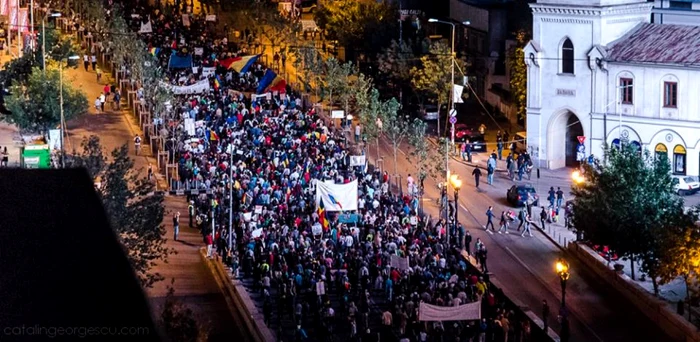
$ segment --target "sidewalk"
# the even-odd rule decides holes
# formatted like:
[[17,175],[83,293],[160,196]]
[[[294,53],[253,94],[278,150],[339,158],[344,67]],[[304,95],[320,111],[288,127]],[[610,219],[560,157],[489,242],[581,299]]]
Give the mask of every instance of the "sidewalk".
[[[155,284],[153,288],[145,289],[151,304],[154,316],[158,317],[172,278],[174,280],[175,295],[192,309],[199,321],[211,329],[210,338],[217,340],[230,339],[240,335],[239,326],[233,319],[219,285],[202,260],[199,254],[199,247],[203,246],[201,234],[195,229],[188,227],[187,208],[184,197],[166,197],[165,204],[166,211],[163,224],[167,232],[165,246],[174,249],[176,253],[169,256],[168,263],[159,263],[152,270],[161,274],[166,280]],[[104,70],[102,83],[98,83],[94,71],[85,71],[81,64],[80,68],[66,70],[65,78],[76,87],[84,91],[90,103],[87,114],[75,120],[67,122],[68,136],[66,149],[71,152],[73,148],[79,149],[81,138],[97,134],[108,153],[122,145],[127,144],[130,156],[134,161],[135,168],[140,170],[144,177],[149,163],[154,165],[154,172],[158,178],[158,189],[165,189],[165,181],[156,170],[157,163],[146,144],[141,148],[141,155],[136,157],[133,144],[133,136],[137,133],[142,134],[139,129],[137,120],[128,110],[111,111],[109,102],[105,105],[106,113],[96,113],[93,102],[109,79],[106,66],[99,66]],[[173,241],[172,215],[179,211],[182,215],[179,241]],[[122,102],[122,109],[128,107]]]

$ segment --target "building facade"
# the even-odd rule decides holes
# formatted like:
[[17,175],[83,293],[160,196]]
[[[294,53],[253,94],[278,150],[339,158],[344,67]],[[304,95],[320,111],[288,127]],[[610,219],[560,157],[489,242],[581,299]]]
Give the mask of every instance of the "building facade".
[[[581,156],[601,156],[604,143],[615,146],[621,140],[658,154],[666,154],[671,161],[673,173],[681,175],[698,175],[700,168],[700,98],[700,83],[691,81],[700,77],[700,28],[693,26],[649,24],[652,3],[632,0],[541,0],[531,6],[533,10],[533,39],[525,48],[525,59],[528,66],[528,93],[527,106],[528,148],[536,163],[541,167],[554,169],[569,166],[576,166]],[[578,137],[586,137],[583,145],[585,152],[580,150]]]
[[700,0],[654,0],[654,6],[652,12],[652,23],[682,25],[700,25]]

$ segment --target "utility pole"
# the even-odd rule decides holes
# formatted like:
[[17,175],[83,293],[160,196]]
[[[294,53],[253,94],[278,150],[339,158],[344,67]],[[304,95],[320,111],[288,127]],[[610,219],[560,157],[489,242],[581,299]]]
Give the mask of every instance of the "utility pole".
[[229,171],[230,171],[229,178],[229,184],[230,188],[229,193],[229,218],[228,239],[228,246],[230,251],[232,248],[232,235],[233,213],[233,160],[234,159],[230,158]]

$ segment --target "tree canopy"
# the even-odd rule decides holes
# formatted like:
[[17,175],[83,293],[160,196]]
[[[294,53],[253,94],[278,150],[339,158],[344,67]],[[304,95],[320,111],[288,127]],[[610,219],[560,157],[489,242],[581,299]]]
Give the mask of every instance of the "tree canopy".
[[[12,113],[4,118],[11,123],[15,124],[22,130],[45,132],[52,128],[57,127],[60,123],[60,78],[59,70],[50,69],[43,72],[36,66],[27,77],[26,84],[15,80],[10,89],[11,95],[5,97],[5,106]],[[63,104],[64,116],[66,121],[85,113],[87,109],[88,102],[84,94],[64,79],[63,84]]]
[[656,288],[656,280],[659,275],[660,260],[668,246],[663,245],[675,226],[688,225],[683,202],[674,192],[669,161],[664,157],[654,157],[648,151],[640,154],[632,144],[623,144],[622,150],[605,148],[606,164],[598,160],[592,165],[584,164],[584,172],[586,181],[573,187],[572,191],[575,197],[573,204],[574,217],[573,221],[576,227],[584,232],[587,239],[597,244],[610,246],[618,255],[631,259],[632,275],[634,279],[634,259],[641,260],[642,270],[651,276]]
[[70,157],[70,167],[85,167],[91,176],[99,180],[100,186],[98,191],[107,215],[118,238],[125,250],[132,266],[143,287],[151,287],[154,283],[163,279],[160,274],[152,272],[151,268],[158,262],[167,262],[167,256],[174,252],[165,246],[165,230],[162,224],[165,210],[163,204],[164,198],[162,193],[155,191],[155,184],[149,181],[141,175],[139,171],[134,169],[133,161],[128,157],[128,147],[124,145],[112,151],[109,163],[97,136],[92,136],[82,141],[82,151],[73,153]]

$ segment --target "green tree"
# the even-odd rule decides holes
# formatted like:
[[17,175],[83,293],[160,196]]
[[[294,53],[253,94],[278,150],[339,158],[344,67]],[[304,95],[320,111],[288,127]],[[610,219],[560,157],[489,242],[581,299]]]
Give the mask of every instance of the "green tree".
[[398,23],[398,9],[389,1],[365,0],[321,0],[317,9],[314,14],[314,18],[319,28],[326,32],[329,38],[336,40],[343,46],[370,52],[379,47],[386,46],[391,37],[397,37],[396,30]]
[[207,341],[208,335],[207,329],[196,320],[194,312],[179,300],[177,299],[173,285],[174,278],[169,285],[162,311],[160,317],[160,323],[168,339],[172,341],[193,342],[203,342]]
[[[454,80],[450,81],[452,60],[450,48],[445,44],[441,42],[437,42],[430,45],[429,54],[420,57],[420,65],[410,68],[411,82],[413,88],[424,96],[435,98],[439,109],[450,101],[452,86]],[[466,70],[466,63],[460,59],[455,59],[458,68],[462,70]],[[439,121],[438,119],[438,131],[440,131]]]
[[323,89],[328,92],[330,107],[332,108],[334,104],[333,95],[336,94],[342,99],[346,97],[350,90],[349,83],[349,79],[354,71],[352,64],[341,64],[336,58],[330,58],[325,61],[324,71],[322,78]]
[[161,275],[150,270],[158,262],[167,262],[168,255],[175,252],[165,246],[165,230],[162,223],[164,217],[163,194],[155,191],[155,184],[140,175],[139,170],[135,170],[133,161],[128,157],[128,147],[124,145],[112,151],[110,161],[106,162],[103,149],[97,136],[92,136],[82,142],[83,151],[79,154],[75,153],[70,157],[72,167],[86,167],[88,171],[101,185],[98,192],[106,213],[119,240],[124,248],[130,262],[143,288],[151,287],[154,283],[163,279]]
[[[358,93],[356,99],[359,116],[359,120],[363,128],[364,133],[368,141],[376,141],[376,159],[380,159],[379,144],[379,137],[381,136],[383,128],[383,123],[380,117],[380,113],[382,109],[382,102],[379,96],[379,91],[374,88],[370,90]],[[369,156],[369,148],[367,148],[367,153]]]
[[6,62],[0,75],[2,85],[7,88],[12,86],[13,82],[17,82],[19,84],[25,84],[28,80],[34,67],[39,66],[31,54],[26,54],[21,57],[12,59],[8,62]]
[[509,84],[515,106],[517,110],[517,115],[522,119],[526,118],[527,95],[527,68],[524,59],[524,48],[528,41],[528,33],[524,30],[520,30],[515,33],[516,44],[509,55],[507,59],[508,68],[510,69],[510,77]]
[[392,87],[398,87],[400,91],[400,98],[403,99],[403,88],[407,85],[411,86],[411,70],[416,64],[416,59],[411,42],[392,40],[389,46],[377,55],[378,70],[387,77]]
[[686,288],[686,299],[690,300],[692,291],[692,295],[697,295],[699,290],[698,285],[700,278],[700,232],[695,223],[698,219],[698,208],[694,208],[693,210],[679,217],[680,221],[678,225],[669,229],[663,238],[664,252],[660,259],[659,271],[660,283],[664,284],[676,279],[679,276],[683,278]]
[[408,116],[402,115],[399,111],[401,106],[396,99],[393,98],[383,102],[380,111],[380,117],[383,123],[383,131],[386,137],[389,141],[392,147],[394,167],[394,174],[398,175],[397,155],[398,149],[410,132],[410,124]]
[[[60,104],[59,100],[60,78],[59,71],[51,68],[45,73],[35,66],[25,84],[14,81],[11,87],[11,95],[5,98],[7,109],[12,113],[4,118],[11,123],[15,124],[22,130],[38,132],[46,132],[50,129],[56,127],[60,124]],[[63,108],[65,120],[70,120],[86,112],[88,103],[84,94],[79,90],[72,87],[71,83],[64,79],[63,86]]]
[[322,75],[325,63],[321,54],[315,46],[315,42],[311,41],[301,41],[291,48],[289,50],[292,60],[293,65],[298,72],[301,72],[301,76],[300,80],[304,87],[305,92],[310,92],[315,88],[317,92],[321,85],[319,81],[320,74]]
[[636,259],[640,260],[642,271],[648,274],[654,283],[655,292],[658,292],[657,278],[660,271],[659,260],[663,257],[664,247],[658,240],[664,237],[668,228],[676,224],[678,215],[683,215],[683,203],[674,193],[671,177],[670,164],[666,158],[654,158],[648,151],[641,154],[630,144],[623,144],[622,150],[605,148],[605,156],[608,162],[604,165],[598,161],[593,165],[584,164],[585,182],[576,185],[571,189],[575,197],[573,204],[574,216],[573,221],[576,227],[584,232],[586,237],[597,244],[610,246],[618,255],[629,258],[632,278],[635,278],[634,263]]

